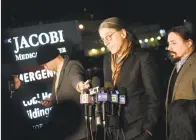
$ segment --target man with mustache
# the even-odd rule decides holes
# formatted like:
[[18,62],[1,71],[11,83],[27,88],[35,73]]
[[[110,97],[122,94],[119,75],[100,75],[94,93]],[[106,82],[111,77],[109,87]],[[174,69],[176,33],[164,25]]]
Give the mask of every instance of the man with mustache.
[[166,101],[166,131],[168,140],[195,140],[196,138],[196,81],[196,55],[194,37],[193,33],[192,28],[189,23],[184,23],[187,25],[173,27],[168,34],[168,44],[169,42],[168,51],[170,52],[171,60],[175,65],[170,78],[167,92]]

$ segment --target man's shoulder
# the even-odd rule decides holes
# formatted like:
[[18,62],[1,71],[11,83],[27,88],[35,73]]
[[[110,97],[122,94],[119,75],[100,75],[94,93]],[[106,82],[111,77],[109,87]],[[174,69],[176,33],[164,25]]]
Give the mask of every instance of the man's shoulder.
[[109,52],[104,55],[104,59],[107,59],[111,57],[111,53]]
[[78,66],[82,66],[81,62],[76,60],[69,60],[68,63],[69,66],[73,66],[74,65]]
[[196,66],[196,52],[195,52],[188,58],[189,59],[185,62],[192,65],[191,66],[195,68]]
[[66,66],[77,65],[82,65],[80,61],[71,59],[69,56],[65,55],[64,58],[64,62]]
[[79,61],[75,60],[69,60],[66,66],[65,65],[65,69],[68,69],[70,71],[71,70],[83,72],[85,71],[83,66]]
[[155,52],[154,50],[146,49],[138,47],[137,47],[135,48],[134,49],[133,54],[139,57],[145,57],[150,56],[154,56]]
[[[138,47],[135,47],[131,53],[131,55],[135,55],[138,59],[139,60],[140,59],[144,59],[149,58],[150,55],[150,59],[152,56],[154,59],[155,55],[155,51],[153,51],[151,50]],[[105,53],[104,60],[106,62],[110,61],[111,57],[111,53],[107,53],[106,55]]]
[[[192,54],[192,58],[195,60],[196,60],[196,51]],[[196,62],[195,62],[195,63],[196,63]]]

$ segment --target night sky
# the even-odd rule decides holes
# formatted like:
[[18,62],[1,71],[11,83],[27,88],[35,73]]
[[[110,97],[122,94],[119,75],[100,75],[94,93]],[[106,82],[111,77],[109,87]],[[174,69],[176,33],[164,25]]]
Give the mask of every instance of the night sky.
[[[89,15],[94,14],[94,20],[102,20],[112,16],[116,16],[130,23],[134,23],[136,22],[146,24],[160,24],[162,28],[167,29],[173,26],[183,24],[183,20],[191,21],[194,25],[196,22],[196,6],[195,4],[196,0],[180,0],[176,1],[172,0],[159,0],[155,1],[145,0],[2,0],[1,10],[2,12],[1,20],[2,22],[2,31],[10,27],[12,28],[21,27],[39,24],[40,22],[44,23],[57,22],[69,20],[92,20]],[[4,120],[3,124],[4,128],[4,133],[1,134],[7,134],[7,131],[10,132],[10,126],[9,113],[10,102],[8,94],[3,94],[3,100],[4,107],[2,112]],[[2,59],[2,63],[10,63],[7,58],[11,57],[7,53],[5,47],[2,47],[1,53]],[[7,90],[7,84],[4,80],[2,91]],[[83,9],[86,8],[86,11]]]
[[[163,1],[129,0],[68,0],[2,0],[2,11],[3,15],[2,20],[3,25],[5,28],[10,27],[21,27],[26,25],[26,23],[35,24],[41,22],[39,21],[45,22],[56,21],[54,22],[69,20],[73,20],[77,19],[82,20],[87,20],[91,19],[90,14],[94,15],[94,19],[102,19],[113,16],[117,16],[129,22],[140,22],[146,24],[157,23],[166,28],[176,25],[182,24],[184,19],[186,19],[194,23],[196,18],[196,14],[194,1],[177,1],[167,0]],[[83,11],[85,7],[88,10]]]

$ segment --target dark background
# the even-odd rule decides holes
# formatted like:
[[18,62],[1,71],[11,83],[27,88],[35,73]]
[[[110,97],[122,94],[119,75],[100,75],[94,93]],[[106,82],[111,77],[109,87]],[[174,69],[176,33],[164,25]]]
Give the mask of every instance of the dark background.
[[[164,27],[171,27],[171,25],[176,24],[182,23],[184,19],[191,20],[191,21],[195,20],[195,7],[194,0],[181,1],[173,0],[175,1],[167,0],[159,0],[155,1],[149,0],[147,1],[141,0],[88,0],[31,0],[2,0],[2,9],[3,17],[2,19],[4,27],[8,27],[25,26],[25,24],[32,23],[47,22],[63,20],[72,20],[79,19],[77,20],[91,19],[89,15],[91,14],[95,15],[93,19],[103,19],[112,16],[117,16],[125,20],[132,22],[140,22],[148,24],[149,23],[157,23]],[[86,8],[86,11],[83,10]]]
[[[168,0],[147,1],[143,0],[79,0],[2,0],[2,5],[1,9],[2,13],[1,20],[2,18],[2,33],[8,28],[15,28],[36,25],[44,23],[49,23],[65,21],[72,20],[102,20],[109,17],[113,16],[117,16],[129,23],[134,23],[136,22],[146,24],[159,24],[163,28],[167,30],[173,26],[182,24],[185,19],[195,24],[196,22],[196,14],[195,7],[196,9],[195,1],[187,0],[186,1],[174,0],[176,1]],[[3,91],[8,91],[7,83],[2,82],[2,113],[2,135],[3,133],[2,139],[10,140],[9,139],[12,126],[10,119],[11,115],[11,111],[10,109],[12,104],[8,94]],[[2,63],[9,63],[11,60],[10,55],[6,53],[6,49],[2,46],[1,51]],[[6,75],[2,75],[3,82],[10,78]],[[2,43],[3,41],[3,33],[2,35]],[[94,60],[92,60],[92,66]],[[16,120],[20,122],[22,120]]]

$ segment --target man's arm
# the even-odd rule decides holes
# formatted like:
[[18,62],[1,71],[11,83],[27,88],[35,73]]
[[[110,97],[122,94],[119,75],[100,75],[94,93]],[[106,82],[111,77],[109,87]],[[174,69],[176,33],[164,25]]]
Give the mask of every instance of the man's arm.
[[112,82],[112,78],[111,63],[109,61],[111,56],[112,55],[108,54],[104,56],[103,63],[103,68],[104,80],[104,84],[105,82],[109,82],[114,83]]
[[193,92],[195,93],[192,93],[196,95],[196,75],[193,80]]
[[147,112],[145,118],[145,120],[143,126],[144,131],[152,135],[154,126],[155,126],[159,118],[160,112],[160,106],[161,100],[160,102],[161,89],[159,76],[158,71],[158,67],[155,62],[154,58],[149,54],[151,53],[148,53],[142,58],[141,63],[141,70],[143,81],[143,83],[145,88],[145,92],[147,99]]
[[69,74],[70,79],[72,83],[72,85],[78,92],[82,92],[83,89],[88,88],[89,88],[89,81],[88,79],[85,83],[84,81],[85,77],[85,71],[82,65],[82,64],[77,61],[73,61],[70,67]]

